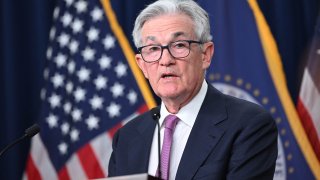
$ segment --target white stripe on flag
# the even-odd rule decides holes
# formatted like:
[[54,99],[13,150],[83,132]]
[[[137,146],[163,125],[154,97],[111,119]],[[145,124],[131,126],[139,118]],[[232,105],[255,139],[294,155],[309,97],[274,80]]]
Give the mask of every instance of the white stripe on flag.
[[311,78],[311,77],[309,72],[307,68],[304,72],[300,94],[300,98],[302,102],[306,109],[309,113],[313,122],[315,128],[317,132],[318,138],[320,138],[320,94]]
[[22,178],[22,180],[27,180],[27,177],[26,172],[24,172]]
[[91,146],[100,165],[100,166],[104,173],[105,177],[108,175],[108,168],[109,160],[111,155],[112,149],[112,141],[110,137],[107,133],[103,133],[96,138],[91,142]]
[[77,154],[73,154],[70,159],[66,164],[66,168],[70,179],[79,180],[83,180],[88,179],[87,176],[84,171],[81,165],[81,163],[78,158],[78,156]]
[[41,178],[46,179],[58,179],[57,176],[56,171],[53,165],[52,164],[47,151],[41,139],[39,134],[35,136],[34,136],[32,140],[31,154],[31,158],[32,158],[34,163],[40,174]]

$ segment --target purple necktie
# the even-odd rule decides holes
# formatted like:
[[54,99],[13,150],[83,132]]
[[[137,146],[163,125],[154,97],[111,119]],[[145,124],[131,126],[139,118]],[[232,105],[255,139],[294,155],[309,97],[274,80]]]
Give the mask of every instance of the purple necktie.
[[170,156],[172,140],[175,127],[179,118],[174,115],[168,115],[165,119],[165,124],[164,139],[161,154],[161,178],[165,180],[168,180],[169,174]]

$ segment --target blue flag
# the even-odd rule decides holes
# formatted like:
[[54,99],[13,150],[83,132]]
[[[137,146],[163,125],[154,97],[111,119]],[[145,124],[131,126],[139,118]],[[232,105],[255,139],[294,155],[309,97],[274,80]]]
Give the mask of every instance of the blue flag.
[[256,0],[243,1],[200,1],[199,4],[207,10],[211,19],[211,30],[213,33],[213,41],[215,44],[215,52],[211,68],[207,73],[207,79],[217,88],[224,93],[254,102],[262,106],[271,113],[277,124],[279,132],[278,141],[278,158],[276,164],[276,169],[274,179],[320,179],[320,168],[319,163],[304,131],[293,103],[288,92],[280,58],[276,45],[263,15],[260,10]]

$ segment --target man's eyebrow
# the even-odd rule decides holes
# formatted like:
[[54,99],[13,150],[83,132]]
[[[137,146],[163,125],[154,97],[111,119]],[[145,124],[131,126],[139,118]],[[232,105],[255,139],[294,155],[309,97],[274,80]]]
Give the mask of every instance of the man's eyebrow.
[[157,39],[153,36],[148,36],[147,35],[146,40],[150,40],[155,41]]
[[182,36],[187,37],[187,34],[184,32],[176,32],[171,36],[174,38],[178,38],[176,37]]
[[[171,35],[172,37],[172,39],[174,39],[181,36],[186,37],[187,37],[187,33],[180,31],[178,32],[176,32]],[[154,36],[148,36],[144,39],[147,41],[147,40],[156,41],[156,37]]]

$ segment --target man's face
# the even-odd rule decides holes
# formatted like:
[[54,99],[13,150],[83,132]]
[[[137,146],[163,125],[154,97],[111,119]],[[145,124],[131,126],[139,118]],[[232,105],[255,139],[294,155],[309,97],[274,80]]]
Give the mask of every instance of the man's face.
[[[192,99],[201,87],[203,81],[205,69],[209,67],[213,51],[213,42],[205,43],[201,49],[199,44],[193,43],[190,46],[190,54],[184,58],[175,58],[171,56],[167,49],[164,49],[161,59],[157,62],[148,63],[142,60],[141,54],[137,54],[136,57],[138,64],[145,76],[149,81],[156,95],[160,97],[164,102],[169,101],[183,105]],[[174,41],[183,40],[193,40],[198,41],[195,36],[193,22],[188,16],[180,14],[168,15],[159,16],[150,20],[146,21],[142,28],[142,42],[144,46],[152,44],[165,46]]]

